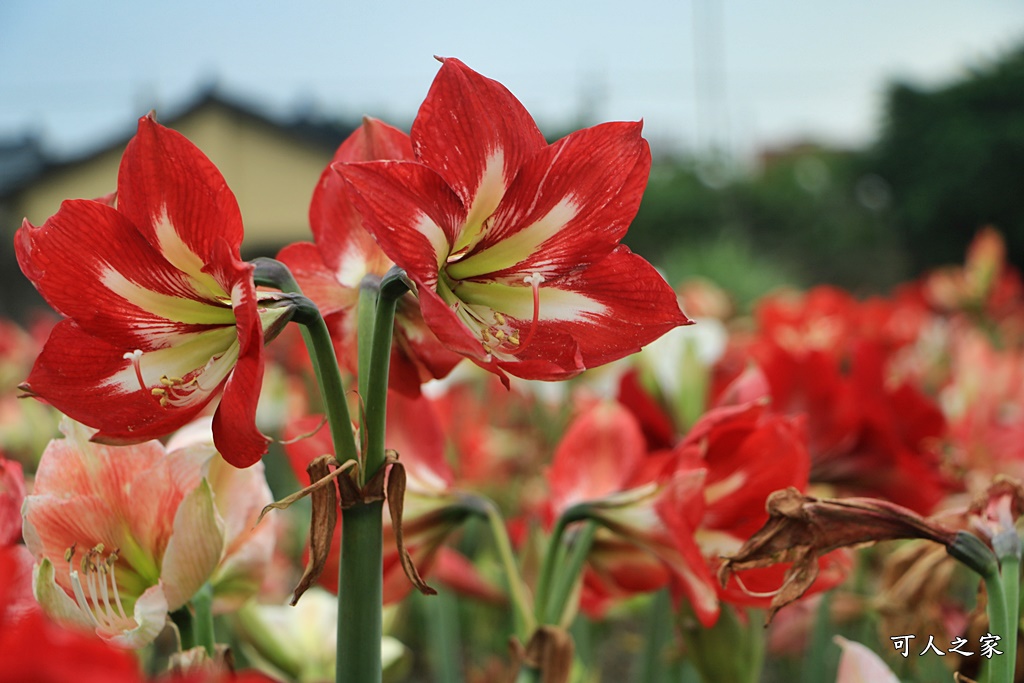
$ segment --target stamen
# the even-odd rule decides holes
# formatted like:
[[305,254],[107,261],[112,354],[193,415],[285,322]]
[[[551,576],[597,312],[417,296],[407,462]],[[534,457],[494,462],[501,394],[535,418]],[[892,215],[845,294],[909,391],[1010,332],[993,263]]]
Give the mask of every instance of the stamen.
[[71,568],[70,573],[70,578],[76,601],[81,611],[88,616],[95,626],[101,626],[93,612],[90,608],[82,587],[79,572]]
[[116,580],[114,567],[119,557],[118,552],[120,550],[115,548],[107,558],[107,563],[109,568],[110,580],[113,591],[115,601],[120,617],[128,619],[120,598]]

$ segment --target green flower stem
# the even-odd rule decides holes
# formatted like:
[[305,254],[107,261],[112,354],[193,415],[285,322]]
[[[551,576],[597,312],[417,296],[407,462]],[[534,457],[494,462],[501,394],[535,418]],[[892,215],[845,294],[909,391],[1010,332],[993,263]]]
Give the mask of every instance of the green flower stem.
[[671,596],[666,588],[652,594],[650,599],[645,641],[634,680],[644,683],[665,683],[668,666],[665,655],[666,648],[674,631],[674,615]]
[[[382,539],[382,522],[383,500],[355,505],[345,510],[342,517],[342,543],[339,574],[339,625],[337,633],[337,658],[336,681],[340,683],[380,683],[382,676],[381,653],[383,588],[382,583],[383,554]],[[362,432],[366,447],[359,474],[359,485],[364,485],[385,463],[386,402],[394,316],[399,298],[412,288],[403,270],[394,268],[382,279],[377,299],[367,372],[363,373],[366,388]],[[370,300],[368,295],[360,297],[362,302]]]
[[511,598],[514,606],[515,624],[517,635],[524,644],[536,629],[537,623],[529,606],[529,600],[526,594],[525,584],[520,573],[504,521],[496,505],[492,501],[481,498],[480,503],[477,507],[481,508],[486,517],[502,563],[505,569]]
[[545,614],[544,623],[560,624],[566,611],[569,600],[573,593],[595,536],[598,529],[598,523],[593,520],[589,520],[584,523],[573,541],[565,564],[559,568]]
[[[988,594],[987,610],[992,634],[1001,636],[1001,643],[1009,642],[1008,633],[1008,623],[1009,616],[1006,601],[1006,593],[1000,576],[996,574],[992,576],[983,576]],[[987,660],[986,671],[986,676],[989,683],[1013,683],[1014,677],[1013,673],[1015,661],[1006,656],[1005,650],[1003,655],[996,655]]]
[[368,275],[360,284],[357,312],[358,358],[358,382],[359,396],[363,398],[367,397],[372,345],[380,281]]
[[214,658],[216,640],[212,610],[213,598],[213,589],[210,583],[205,583],[191,599],[192,611],[192,619],[194,643],[197,646],[203,646],[209,656]]
[[[358,460],[358,451],[352,429],[352,424],[345,396],[345,392],[332,340],[322,316],[314,304],[303,297],[308,304],[304,306],[300,315],[296,315],[293,319],[300,324],[300,329],[310,357],[320,390],[338,462],[343,463],[349,460]],[[252,261],[256,265],[254,276],[256,284],[274,287],[287,294],[301,295],[301,289],[285,265],[273,259],[259,258]]]
[[364,397],[365,415],[363,430],[366,436],[367,449],[364,455],[364,467],[360,474],[362,484],[369,480],[385,462],[386,405],[394,319],[398,301],[412,287],[404,271],[395,267],[390,270],[381,281],[377,301],[370,356],[366,393]]
[[556,567],[560,567],[564,565],[567,549],[562,540],[566,528],[571,521],[563,514],[558,519],[551,535],[546,553],[543,559],[535,593],[534,610],[535,617],[539,621],[543,621],[547,611],[547,604]]
[[283,644],[281,636],[262,616],[256,602],[253,600],[246,603],[236,614],[238,628],[244,635],[245,640],[255,648],[261,657],[268,661],[272,666],[293,680],[298,679],[302,669],[302,665],[294,652]]
[[[1017,641],[1019,621],[1020,569],[1022,551],[1020,539],[1012,525],[1012,520],[1008,520],[1006,528],[993,536],[992,545],[999,563],[999,573],[990,579],[986,577],[986,586],[989,591],[990,622],[993,634],[1001,637],[999,643],[1003,649],[1001,655],[994,656],[990,661],[992,680],[996,683],[1012,683],[1015,679],[1015,672]],[[992,609],[997,597],[992,591],[1002,589],[1003,612],[1001,622],[995,621],[1000,615]]]
[[1002,637],[1000,642],[1003,647],[1003,655],[998,656],[1005,665],[1007,669],[1005,680],[1012,683],[1015,679],[1015,666],[1017,659],[1017,647],[1019,623],[1020,570],[1021,560],[1019,555],[1009,555],[1002,558],[1001,567],[1001,582],[1003,586],[1007,614],[1005,624],[1005,630],[1000,633]]
[[427,628],[426,639],[429,644],[431,668],[434,675],[433,683],[459,683],[464,680],[461,670],[460,641],[460,628],[458,610],[458,601],[454,593],[443,589],[435,596],[416,596],[422,606]]
[[345,510],[342,516],[342,539],[339,577],[336,681],[347,683],[380,683],[382,679],[381,644],[383,630],[382,619],[383,593],[382,581],[383,559],[382,528],[383,500],[370,503],[357,505]]

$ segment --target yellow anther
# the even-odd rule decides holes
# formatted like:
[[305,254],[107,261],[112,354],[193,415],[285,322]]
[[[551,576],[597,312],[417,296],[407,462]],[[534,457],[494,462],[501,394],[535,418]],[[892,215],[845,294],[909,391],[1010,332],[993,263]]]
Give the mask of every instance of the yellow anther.
[[76,551],[76,544],[72,544],[70,547],[65,550],[64,557],[65,561],[69,563],[71,562],[73,558]]
[[166,393],[166,389],[159,387],[154,387],[151,391],[152,395],[157,396],[164,396]]
[[495,311],[494,314],[495,319],[498,325],[507,325],[507,319],[501,312]]

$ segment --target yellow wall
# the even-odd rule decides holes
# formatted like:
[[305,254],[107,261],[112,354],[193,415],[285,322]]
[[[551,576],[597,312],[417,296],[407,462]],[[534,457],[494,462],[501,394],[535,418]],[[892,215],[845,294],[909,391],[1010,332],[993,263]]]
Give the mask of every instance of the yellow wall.
[[[308,224],[308,207],[314,186],[331,157],[333,150],[317,150],[313,146],[300,143],[254,120],[242,117],[219,105],[209,105],[174,123],[174,127],[200,148],[220,169],[239,202],[245,227],[244,251],[271,252],[289,242],[312,239]],[[57,210],[62,200],[68,198],[96,198],[116,189],[117,171],[123,148],[117,148],[87,161],[47,173],[39,182],[24,191],[18,203],[18,211],[38,226]]]

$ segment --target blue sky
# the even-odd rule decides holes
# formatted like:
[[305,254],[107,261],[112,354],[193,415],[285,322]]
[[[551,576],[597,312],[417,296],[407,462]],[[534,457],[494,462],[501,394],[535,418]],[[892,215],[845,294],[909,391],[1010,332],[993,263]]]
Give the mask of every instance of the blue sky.
[[494,3],[472,1],[325,3],[198,0],[88,3],[77,0],[8,0],[0,4],[0,138],[35,130],[55,152],[77,152],[133,128],[135,118],[153,106],[174,109],[203,85],[216,81],[225,91],[285,115],[307,106],[327,114],[373,115],[404,126],[411,120],[436,70],[433,54],[459,57],[471,67],[504,83],[523,101],[546,131],[564,130],[585,114],[591,121],[643,118],[654,149],[718,144],[741,155],[808,136],[840,144],[868,142],[875,131],[886,83],[897,78],[925,85],[942,83],[1024,41],[1024,3],[1001,0],[775,0],[768,2],[713,0],[559,0]]

